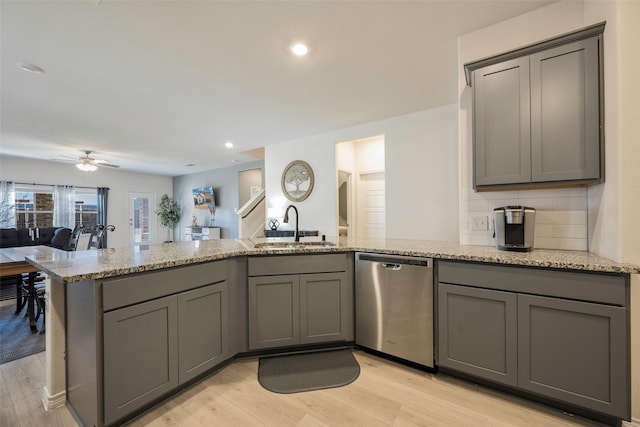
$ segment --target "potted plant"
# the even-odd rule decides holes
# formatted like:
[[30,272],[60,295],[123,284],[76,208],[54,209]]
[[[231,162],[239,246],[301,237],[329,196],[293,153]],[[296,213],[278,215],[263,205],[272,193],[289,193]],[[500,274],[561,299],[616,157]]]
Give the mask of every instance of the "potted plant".
[[168,235],[168,240],[165,241],[165,243],[171,242],[171,231],[175,225],[179,222],[181,216],[180,212],[180,208],[177,202],[171,198],[166,194],[166,193],[162,195],[161,200],[159,206],[155,211],[160,221],[163,226],[167,227]]

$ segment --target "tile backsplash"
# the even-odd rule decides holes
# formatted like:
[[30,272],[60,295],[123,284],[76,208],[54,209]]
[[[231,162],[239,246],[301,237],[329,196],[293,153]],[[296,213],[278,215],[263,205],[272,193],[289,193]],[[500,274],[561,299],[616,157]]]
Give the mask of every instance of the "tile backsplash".
[[[472,245],[496,245],[493,236],[493,209],[502,206],[519,205],[536,208],[536,224],[534,238],[534,248],[575,250],[588,251],[587,198],[587,188],[581,188],[565,189],[531,190],[499,192],[481,192],[477,193],[472,190],[467,190],[463,196],[461,210],[462,214],[461,243]],[[486,218],[487,229],[479,230],[477,225],[482,223],[482,218]]]

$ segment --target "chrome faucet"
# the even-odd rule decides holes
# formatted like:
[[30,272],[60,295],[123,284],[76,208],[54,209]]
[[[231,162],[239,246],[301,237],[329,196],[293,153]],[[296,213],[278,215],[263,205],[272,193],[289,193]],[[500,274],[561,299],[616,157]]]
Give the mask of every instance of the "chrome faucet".
[[289,209],[292,208],[294,209],[296,216],[296,222],[294,234],[294,239],[295,243],[300,241],[299,228],[299,220],[298,222],[299,217],[297,208],[293,205],[289,205],[286,209],[283,219],[284,223],[288,223],[289,219]]

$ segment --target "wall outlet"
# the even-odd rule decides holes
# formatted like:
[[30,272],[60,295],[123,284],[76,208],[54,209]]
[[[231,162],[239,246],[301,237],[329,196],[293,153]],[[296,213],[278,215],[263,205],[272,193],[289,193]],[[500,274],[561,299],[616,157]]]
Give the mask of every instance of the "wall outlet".
[[486,215],[471,215],[470,218],[470,230],[473,231],[485,231],[489,229],[488,224],[488,219]]

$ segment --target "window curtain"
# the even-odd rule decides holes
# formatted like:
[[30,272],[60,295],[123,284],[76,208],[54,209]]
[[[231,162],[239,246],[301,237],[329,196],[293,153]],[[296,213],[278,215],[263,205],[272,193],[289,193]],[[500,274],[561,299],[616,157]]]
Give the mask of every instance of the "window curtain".
[[0,228],[16,228],[15,203],[15,183],[11,181],[0,181]]
[[[108,226],[107,215],[108,196],[109,188],[105,187],[97,187],[97,224],[99,225]],[[107,232],[105,232],[103,238],[103,243],[102,247],[107,248]]]
[[56,185],[54,188],[54,202],[53,225],[59,227],[64,227],[73,229],[75,225],[75,188],[72,186]]

